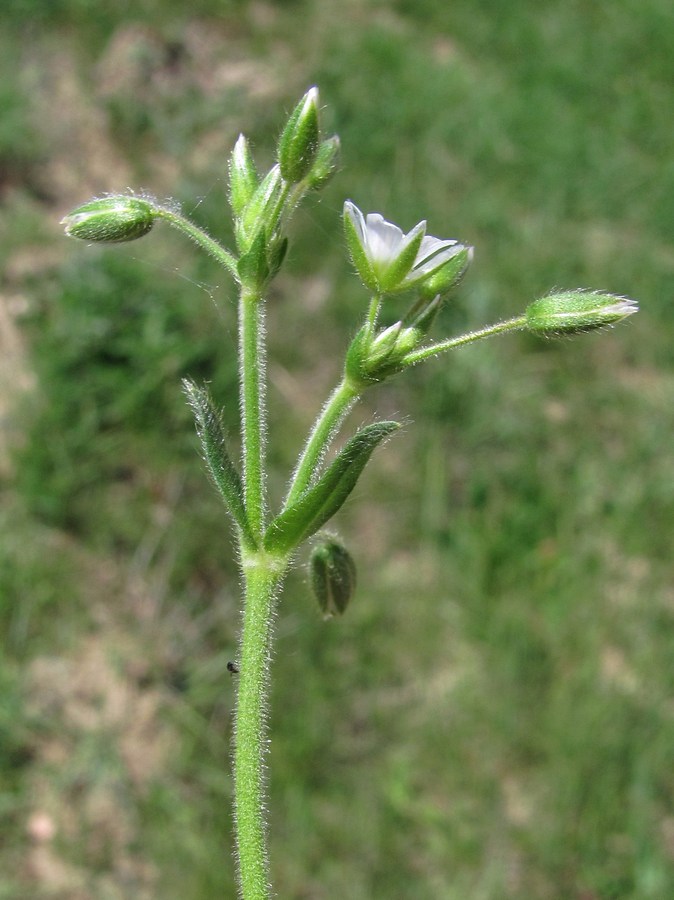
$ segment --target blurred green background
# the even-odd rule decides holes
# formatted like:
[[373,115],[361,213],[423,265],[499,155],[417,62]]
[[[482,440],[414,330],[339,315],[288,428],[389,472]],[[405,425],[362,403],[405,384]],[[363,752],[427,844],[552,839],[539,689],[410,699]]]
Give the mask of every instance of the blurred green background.
[[430,233],[475,244],[475,265],[435,331],[449,335],[512,315],[553,286],[600,288],[639,299],[641,314],[615,330],[556,343],[516,335],[444,356],[368,394],[350,424],[399,415],[409,424],[374,460],[336,525],[358,559],[360,590],[343,620],[324,623],[311,602],[301,567],[287,582],[277,626],[270,763],[271,853],[277,895],[300,900],[663,899],[674,896],[674,588],[670,548],[674,516],[674,325],[671,312],[674,265],[674,6],[667,0],[509,0],[365,0],[280,2],[4,0],[0,36],[0,622],[0,899],[234,898],[229,764],[234,686],[225,663],[235,655],[239,591],[229,528],[201,466],[179,378],[208,379],[233,428],[237,418],[233,289],[226,276],[179,236],[160,228],[142,243],[98,248],[68,242],[57,222],[70,208],[98,193],[136,187],[179,199],[198,222],[227,240],[226,157],[238,133],[245,130],[266,165],[285,115],[308,85],[320,85],[327,128],[343,138],[343,172],[295,221],[290,257],[269,302],[272,491],[278,498],[304,435],[332,384],[366,299],[344,257],[339,218],[345,197],[408,228],[427,217]]

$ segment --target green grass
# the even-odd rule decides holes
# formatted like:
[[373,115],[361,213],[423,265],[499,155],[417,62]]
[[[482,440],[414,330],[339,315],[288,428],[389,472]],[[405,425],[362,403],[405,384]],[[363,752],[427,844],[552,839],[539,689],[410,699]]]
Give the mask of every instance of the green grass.
[[[253,137],[257,153],[267,161],[284,112],[310,83],[319,83],[329,125],[341,134],[345,169],[319,202],[298,215],[286,273],[269,301],[272,488],[279,497],[301,441],[337,372],[364,300],[345,260],[338,219],[344,197],[409,227],[427,217],[430,232],[476,246],[475,264],[459,294],[438,321],[438,335],[478,326],[518,312],[550,287],[598,287],[641,301],[642,311],[626,327],[560,344],[518,337],[459,351],[372,392],[352,418],[406,416],[409,424],[375,461],[338,523],[359,564],[359,591],[343,621],[323,623],[309,598],[302,570],[292,575],[279,613],[270,764],[272,861],[279,897],[352,900],[659,900],[674,893],[672,107],[674,14],[665,0],[625,0],[622,4],[429,1],[348,6],[348,14],[329,3],[147,5],[138,24],[123,3],[94,18],[83,4],[9,3],[2,64],[21,73],[3,92],[3,297],[20,310],[33,393],[18,395],[5,432],[14,439],[13,472],[0,484],[0,897],[234,897],[228,771],[234,686],[225,664],[234,655],[239,587],[227,524],[202,469],[179,384],[181,376],[209,380],[232,430],[236,427],[233,289],[192,247],[160,229],[141,244],[102,250],[66,243],[55,223],[88,194],[130,184],[179,198],[204,226],[228,234],[223,222],[225,155],[241,129]],[[134,714],[104,715],[105,699],[67,691],[50,707],[39,673],[62,667],[81,685],[88,647],[110,659],[110,680]],[[39,879],[38,850],[26,834],[30,813],[47,809],[58,834],[50,850],[65,867]],[[51,77],[56,95],[71,102],[48,117]],[[76,90],[55,90],[74,71]]]

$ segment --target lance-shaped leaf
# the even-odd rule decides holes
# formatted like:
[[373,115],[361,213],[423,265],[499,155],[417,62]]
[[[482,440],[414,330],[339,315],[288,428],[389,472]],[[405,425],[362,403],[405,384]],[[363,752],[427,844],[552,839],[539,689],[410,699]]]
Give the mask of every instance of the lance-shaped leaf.
[[296,502],[286,509],[271,522],[265,537],[265,548],[273,553],[287,553],[313,534],[327,522],[341,507],[355,486],[360,475],[376,446],[384,439],[400,427],[397,422],[387,421],[372,424],[361,429],[346,444],[329,467],[314,485],[305,491]]
[[255,540],[252,534],[245,509],[243,488],[240,476],[229,455],[220,417],[216,411],[207,390],[184,378],[183,388],[195,418],[197,432],[200,439],[207,468],[232,517],[243,533],[248,542],[255,545]]

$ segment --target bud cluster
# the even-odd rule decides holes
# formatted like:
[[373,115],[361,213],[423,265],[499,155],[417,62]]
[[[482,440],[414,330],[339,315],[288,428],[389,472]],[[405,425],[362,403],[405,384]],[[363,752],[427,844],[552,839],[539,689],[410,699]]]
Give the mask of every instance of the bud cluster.
[[263,178],[258,174],[246,139],[242,134],[237,141],[229,161],[229,198],[235,221],[235,239],[240,252],[239,275],[243,284],[259,289],[276,274],[282,263],[287,249],[286,227],[291,214],[304,195],[310,190],[318,190],[325,186],[337,169],[339,153],[339,140],[336,136],[321,139],[319,98],[318,89],[313,87],[302,98],[290,116],[277,144],[277,162]]

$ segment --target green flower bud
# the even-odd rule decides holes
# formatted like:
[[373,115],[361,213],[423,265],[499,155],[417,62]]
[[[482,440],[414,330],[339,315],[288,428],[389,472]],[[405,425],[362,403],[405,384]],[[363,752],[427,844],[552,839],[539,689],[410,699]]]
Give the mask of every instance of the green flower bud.
[[339,166],[340,144],[339,137],[335,135],[321,142],[314,162],[308,177],[308,184],[311,189],[316,190],[322,189],[332,178],[336,172]]
[[318,101],[319,97],[318,88],[312,87],[297,105],[290,117],[279,139],[277,154],[282,176],[288,183],[293,184],[300,182],[308,175],[317,157],[320,133]]
[[531,332],[550,337],[583,333],[616,323],[638,311],[638,304],[632,300],[611,294],[581,290],[553,294],[539,299],[530,304],[525,311],[526,328]]
[[356,587],[356,569],[354,561],[348,551],[335,538],[327,538],[312,551],[310,562],[310,573],[313,592],[324,615],[327,618],[344,613]]
[[61,220],[67,235],[83,240],[97,242],[123,242],[137,239],[148,233],[152,227],[156,216],[155,207],[147,200],[127,195],[119,195],[94,199],[83,205],[78,207]]
[[232,152],[229,163],[229,202],[235,216],[240,216],[256,191],[260,180],[245,136],[241,134],[237,140]]
[[415,327],[405,327],[404,322],[397,322],[372,337],[368,326],[363,326],[355,336],[347,351],[345,366],[345,374],[350,382],[363,388],[378,383],[402,371],[407,365],[404,359],[406,355],[416,348],[424,337],[424,333]]

